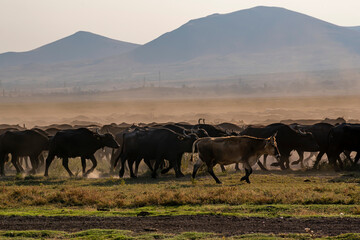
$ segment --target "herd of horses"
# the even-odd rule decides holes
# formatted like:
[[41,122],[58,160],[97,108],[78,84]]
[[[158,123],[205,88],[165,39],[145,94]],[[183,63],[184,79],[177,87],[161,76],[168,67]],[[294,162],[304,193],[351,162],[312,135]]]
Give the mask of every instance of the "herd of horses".
[[[25,172],[24,168],[31,168],[29,174],[35,174],[45,165],[45,176],[48,176],[49,167],[55,157],[61,158],[64,167],[70,176],[74,176],[68,165],[69,158],[81,157],[83,176],[90,174],[97,166],[97,159],[102,158],[110,162],[112,174],[115,169],[119,170],[119,176],[123,178],[127,163],[130,176],[136,179],[140,162],[144,161],[152,173],[151,177],[156,178],[160,168],[163,175],[173,168],[177,177],[185,176],[181,170],[181,161],[184,153],[192,153],[191,161],[198,152],[198,157],[193,169],[192,177],[195,178],[197,171],[202,165],[206,165],[209,173],[217,183],[221,183],[213,171],[213,167],[219,163],[223,171],[225,165],[236,164],[236,170],[240,162],[245,170],[245,176],[240,179],[250,183],[249,177],[252,172],[252,167],[257,164],[262,170],[267,170],[266,162],[268,154],[274,156],[277,161],[271,166],[277,166],[284,170],[290,168],[290,157],[292,152],[296,150],[300,159],[292,163],[304,165],[304,152],[310,152],[316,159],[313,168],[317,168],[324,154],[327,155],[328,163],[336,170],[344,169],[344,162],[348,161],[355,167],[360,157],[360,125],[346,122],[342,119],[327,120],[303,124],[283,122],[266,125],[247,125],[239,126],[232,123],[206,124],[204,119],[199,119],[197,125],[184,122],[173,123],[129,124],[90,125],[74,126],[66,124],[57,124],[26,129],[17,125],[0,125],[0,174],[5,176],[5,166],[13,165],[18,173]],[[88,158],[92,163],[92,167],[86,171],[86,162]],[[352,151],[356,152],[355,160],[350,157]],[[341,157],[342,152],[346,157]]]

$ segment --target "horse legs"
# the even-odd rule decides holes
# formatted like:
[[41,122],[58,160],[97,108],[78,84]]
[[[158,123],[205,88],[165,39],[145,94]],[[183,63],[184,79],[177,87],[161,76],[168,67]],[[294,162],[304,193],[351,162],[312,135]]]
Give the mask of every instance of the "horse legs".
[[41,152],[40,155],[38,157],[38,162],[39,160],[38,164],[38,168],[42,167],[43,166],[45,161],[44,156],[43,152],[42,154]]
[[114,172],[116,169],[117,167],[118,169],[118,164],[117,166],[113,166],[115,165],[115,161],[120,155],[121,150],[116,149],[116,150],[113,149],[111,154],[110,163],[110,174],[114,174]]
[[236,163],[235,165],[235,169],[236,171],[240,171],[239,164],[240,163]]
[[245,169],[246,175],[244,176],[240,179],[241,181],[245,180],[248,183],[250,183],[249,176],[251,175],[252,171],[252,169],[249,163],[247,162],[249,161],[245,161],[244,163],[244,167]]
[[82,171],[83,177],[85,175],[86,165],[86,158],[85,157],[81,157]]
[[318,165],[321,160],[322,156],[326,153],[324,151],[320,151],[316,158],[315,162],[313,166],[313,169],[317,169]]
[[30,156],[31,166],[32,164],[32,169],[30,170],[30,174],[36,174],[36,171],[38,167],[38,156]]
[[193,168],[192,178],[195,179],[196,174],[198,170],[203,164],[202,160],[199,158],[195,164]]
[[134,162],[139,162],[143,159],[140,157],[136,157],[136,159],[131,157],[129,158],[128,159],[128,165],[131,179],[132,178],[136,178],[138,177],[134,174],[133,170],[133,166]]
[[0,154],[0,174],[1,176],[5,176],[4,167],[5,169],[5,161],[6,155],[1,153]]
[[144,158],[144,161],[145,163],[152,172],[153,172],[153,167],[150,159],[146,158]]
[[[121,166],[119,172],[119,176],[121,179],[124,175],[125,169],[125,163],[128,158],[127,154],[121,154],[123,155],[119,155],[117,159],[120,158],[121,160]],[[115,160],[115,164],[117,161],[119,160]]]
[[[166,168],[162,169],[161,174],[167,174],[165,173],[169,172],[169,169],[170,171],[173,167],[174,169],[173,162],[171,161],[169,161],[169,166]],[[165,162],[163,161],[164,166],[165,166]]]
[[217,184],[222,184],[222,182],[218,179],[213,170],[213,164],[209,162],[208,161],[207,166],[209,174],[213,177]]
[[356,166],[360,158],[360,152],[357,152],[357,153],[354,160],[353,165]]
[[[28,169],[30,168],[28,161],[28,158],[26,157],[24,157],[22,158],[25,163],[25,168]],[[30,160],[30,161],[32,165],[31,158]],[[33,165],[32,166],[33,168]]]
[[[27,157],[18,157],[16,160],[18,168],[20,169],[20,172],[25,172],[25,170],[26,169],[30,169],[29,168],[27,160]],[[23,161],[25,163],[25,169],[23,168],[22,165]]]
[[18,156],[14,154],[12,154],[12,159],[11,161],[15,168],[16,168],[17,174],[21,173],[22,172],[17,163],[18,159]]
[[48,156],[46,160],[46,163],[44,176],[48,177],[46,176],[48,176],[48,171],[49,167],[55,156],[53,153],[49,152]]
[[138,174],[138,172],[139,166],[142,160],[143,159],[140,158],[136,159],[135,164],[135,172],[134,173],[136,178]]
[[62,163],[63,167],[65,168],[68,173],[70,177],[74,176],[72,172],[70,170],[68,166],[68,157],[64,157]]
[[[273,166],[280,166],[281,170],[283,170],[290,169],[289,162],[289,160],[290,154],[284,155],[286,154],[281,154],[280,160],[277,161],[279,162],[275,162],[270,165]],[[285,162],[285,166],[284,164]]]
[[266,159],[268,155],[266,154],[264,154],[263,157],[264,161],[263,159],[264,165],[263,165],[259,159],[257,162],[258,165],[262,170],[267,171],[269,170],[265,167],[266,165]]
[[93,165],[85,174],[84,176],[88,176],[91,172],[93,172],[97,165],[97,161],[95,157],[94,156],[93,154],[92,156],[91,154],[90,159]]
[[306,163],[307,167],[309,165],[308,162],[314,155],[316,159],[317,155],[316,152],[310,152],[310,155],[306,158],[303,160],[304,164]]
[[157,156],[155,160],[155,164],[152,175],[152,178],[156,178],[157,176],[157,171],[159,168],[159,167],[163,161],[164,158],[161,156]]
[[182,154],[179,155],[174,158],[175,162],[174,163],[174,167],[175,173],[177,178],[182,177],[184,177],[184,175],[181,171],[181,166]]
[[299,159],[291,163],[291,165],[296,165],[300,163],[301,164],[301,168],[304,168],[304,162],[303,164],[304,156],[304,151],[297,150],[298,156],[299,154]]
[[263,165],[266,170],[267,163],[267,160],[268,154],[264,154],[263,157]]

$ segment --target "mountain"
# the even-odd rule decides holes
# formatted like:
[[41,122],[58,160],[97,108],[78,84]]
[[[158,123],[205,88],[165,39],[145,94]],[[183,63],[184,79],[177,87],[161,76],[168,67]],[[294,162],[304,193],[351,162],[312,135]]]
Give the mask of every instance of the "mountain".
[[[257,7],[226,14],[215,14],[190,21],[175,30],[164,34],[150,42],[140,46],[132,45],[133,49],[119,52],[109,50],[113,47],[90,47],[88,34],[82,32],[68,37],[71,44],[65,44],[63,39],[27,53],[21,53],[15,62],[38,62],[39,64],[5,67],[0,72],[0,80],[3,86],[12,89],[16,88],[47,89],[56,89],[62,92],[66,85],[69,91],[70,87],[84,91],[94,91],[146,86],[182,87],[227,86],[239,86],[245,89],[273,89],[272,91],[285,91],[307,89],[331,89],[335,91],[342,88],[360,91],[360,69],[360,32],[350,28],[338,26],[300,13],[277,7]],[[14,61],[3,54],[0,58],[0,66]],[[42,54],[37,57],[36,52],[47,52]],[[105,56],[101,52],[107,52],[109,56]],[[60,58],[63,52],[66,57]],[[90,48],[89,53],[85,50]],[[31,58],[26,56],[32,54]]]
[[74,34],[51,43],[27,52],[9,52],[0,54],[0,67],[21,65],[26,64],[49,64],[68,61],[72,61],[89,59],[102,58],[124,53],[132,50],[139,46],[136,44],[115,40],[85,31],[79,31]]
[[360,26],[355,26],[351,27],[348,27],[348,28],[353,30],[360,31]]
[[214,14],[203,18],[192,20],[172,32],[166,33],[154,40],[134,50],[131,54],[136,61],[140,61],[146,63],[158,63],[187,61],[193,59],[206,56],[225,56],[231,54],[236,55],[271,52],[282,50],[298,48],[303,49],[331,48],[335,51],[350,51],[360,55],[360,34],[349,29],[331,24],[306,15],[288,10],[283,8],[273,7],[257,7],[249,9],[243,10],[227,14]]

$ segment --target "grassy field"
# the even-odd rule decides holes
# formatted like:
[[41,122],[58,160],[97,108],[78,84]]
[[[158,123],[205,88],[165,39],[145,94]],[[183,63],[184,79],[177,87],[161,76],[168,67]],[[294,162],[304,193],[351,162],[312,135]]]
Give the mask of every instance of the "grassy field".
[[[271,171],[267,172],[255,171],[251,176],[251,185],[240,181],[243,174],[229,169],[227,173],[216,173],[223,183],[219,185],[206,173],[200,173],[196,180],[192,180],[188,170],[184,178],[176,179],[172,172],[153,180],[146,172],[137,179],[121,179],[114,177],[105,177],[92,179],[79,177],[69,178],[61,169],[60,162],[53,166],[50,176],[56,176],[55,171],[62,176],[46,178],[42,176],[9,176],[0,178],[0,215],[7,216],[99,216],[103,217],[124,216],[137,216],[142,213],[152,216],[165,215],[171,216],[182,215],[225,215],[243,217],[265,217],[269,218],[294,217],[300,218],[315,217],[360,217],[360,172],[348,172],[338,173],[331,171]],[[313,236],[305,232],[301,234],[250,234],[226,237],[214,233],[200,232],[166,233],[156,232],[142,233],[119,230],[108,230],[92,229],[78,232],[44,231],[0,231],[0,239],[157,239],[360,239],[360,234],[346,234],[328,237]],[[77,162],[72,168],[76,170]]]
[[[50,177],[46,178],[40,175],[30,176],[14,175],[10,171],[7,177],[0,178],[0,215],[7,216],[77,216],[122,217],[137,216],[142,213],[152,216],[165,215],[169,216],[184,215],[221,215],[243,217],[264,217],[269,218],[294,217],[298,218],[319,217],[360,217],[360,172],[311,171],[256,171],[250,176],[251,184],[239,181],[244,172],[236,172],[229,168],[228,173],[221,173],[218,168],[217,174],[223,183],[219,186],[207,172],[200,173],[195,180],[191,180],[190,173],[191,166],[183,165],[186,176],[180,179],[175,179],[173,171],[156,179],[150,178],[150,174],[143,170],[137,179],[110,177],[105,174],[108,170],[108,165],[101,163],[96,174],[91,176],[104,176],[97,178],[68,177],[60,162],[55,160],[50,169]],[[0,231],[0,239],[156,239],[225,239],[220,235],[213,233],[196,233],[192,232],[178,233],[166,233],[156,232],[142,233],[118,230],[107,230],[94,229],[78,232],[44,231]],[[255,234],[226,237],[228,239],[360,239],[360,234],[349,234],[327,237],[312,236],[304,232],[304,234]],[[69,167],[77,174],[80,167],[80,161],[72,160]]]
[[161,234],[157,233],[139,234],[135,234],[130,231],[118,230],[107,230],[93,229],[95,230],[90,230],[73,233],[69,233],[58,231],[0,231],[0,239],[79,239],[102,239],[133,240],[137,239],[142,240],[165,239],[180,240],[190,239],[194,240],[209,239],[213,240],[220,239],[235,239],[270,240],[281,239],[288,240],[292,239],[299,240],[313,239],[320,240],[351,240],[360,239],[360,234],[345,234],[329,237],[315,237],[310,234],[281,234],[277,235],[271,234],[248,234],[239,236],[227,237],[223,237],[217,234],[205,233],[187,232],[179,234]]
[[[103,217],[122,216],[136,216],[143,211],[150,216],[165,215],[228,215],[242,217],[266,217],[270,218],[287,217],[305,218],[310,217],[360,217],[360,172],[350,172],[336,173],[332,171],[276,171],[262,172],[256,171],[250,176],[251,184],[239,182],[244,173],[235,173],[232,169],[226,174],[216,172],[223,184],[218,186],[208,173],[199,174],[194,182],[189,175],[191,167],[184,164],[186,177],[181,179],[175,179],[173,172],[154,180],[146,172],[137,179],[120,179],[108,176],[109,162],[100,163],[92,177],[102,177],[87,179],[79,177],[69,178],[60,161],[55,159],[50,168],[50,178],[45,178],[40,175],[32,176],[15,176],[14,172],[6,172],[9,176],[0,178],[0,215],[39,216],[99,216]],[[0,117],[0,123],[25,124],[29,127],[54,123],[71,123],[94,122],[106,124],[113,122],[120,123],[124,121],[131,123],[144,122],[187,121],[195,123],[199,117],[206,118],[207,123],[233,122],[237,124],[248,123],[259,123],[266,124],[284,119],[318,119],[343,117],[347,119],[360,119],[359,96],[286,97],[271,98],[267,97],[247,98],[153,100],[149,99],[131,100],[118,99],[113,96],[102,99],[53,99],[47,101],[43,99],[4,101],[0,103],[0,110],[7,113]],[[81,232],[72,233],[56,231],[0,231],[0,239],[31,239],[35,238],[50,239],[222,239],[222,236],[211,233],[186,233],[176,234],[154,233],[141,234],[129,231],[93,229]],[[261,234],[234,236],[229,239],[317,239],[304,231],[304,234],[285,234],[281,235]],[[320,239],[360,239],[360,234],[348,234]],[[80,175],[80,160],[70,160],[70,168],[76,175]]]
[[213,179],[205,173],[192,182],[189,175],[181,179],[175,179],[172,173],[155,180],[143,175],[137,179],[120,179],[111,177],[95,179],[61,177],[53,177],[31,176],[27,177],[13,176],[1,178],[0,183],[0,215],[42,215],[46,216],[71,215],[118,216],[135,216],[142,211],[146,211],[153,215],[219,214],[241,216],[264,216],[268,217],[287,216],[305,217],[312,216],[343,216],[360,217],[360,173],[344,173],[303,171],[289,172],[273,171],[268,173],[256,172],[251,176],[251,185],[240,181],[242,174],[232,172],[227,174],[219,173],[219,178],[223,181],[223,185],[217,185]]

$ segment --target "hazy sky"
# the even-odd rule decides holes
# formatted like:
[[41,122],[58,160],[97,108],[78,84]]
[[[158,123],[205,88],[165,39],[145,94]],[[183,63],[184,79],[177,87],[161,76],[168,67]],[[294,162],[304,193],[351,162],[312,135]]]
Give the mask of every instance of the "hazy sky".
[[166,32],[174,30],[189,20],[206,16],[215,13],[227,13],[260,5],[267,6],[277,6],[300,12],[342,26],[360,26],[360,0],[256,0],[0,0],[0,53],[10,51],[23,51],[30,50],[72,34],[80,30],[88,31],[119,40],[143,44],[150,41]]

